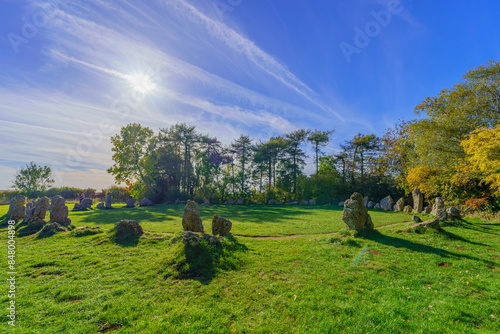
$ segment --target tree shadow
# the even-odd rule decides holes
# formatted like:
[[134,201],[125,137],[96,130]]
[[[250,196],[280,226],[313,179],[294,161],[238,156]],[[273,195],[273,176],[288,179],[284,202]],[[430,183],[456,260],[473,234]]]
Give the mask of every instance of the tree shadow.
[[444,226],[448,226],[462,228],[489,234],[498,235],[500,235],[494,228],[488,227],[491,226],[496,226],[500,225],[499,223],[477,222],[472,223],[467,221],[463,219],[458,219],[451,221],[447,221],[442,224]]
[[167,273],[164,278],[171,277],[184,280],[194,280],[199,282],[204,285],[208,285],[218,273],[228,271],[237,270],[243,266],[243,261],[238,255],[248,250],[247,246],[241,243],[233,235],[228,235],[219,240],[221,242],[213,243],[203,240],[197,246],[185,245],[179,240],[175,246],[177,249],[173,257],[167,260],[166,265]]
[[80,211],[78,215],[74,215],[70,218],[79,218],[79,223],[100,225],[115,224],[118,220],[127,219],[139,221],[143,221],[145,220],[154,222],[157,221],[172,221],[174,219],[166,213],[161,211],[160,206],[153,206],[151,207],[137,208],[116,207],[111,210],[107,209],[93,209],[89,211]]
[[422,244],[417,243],[404,239],[396,237],[385,235],[374,229],[373,231],[358,233],[357,237],[358,237],[385,245],[397,248],[405,248],[414,252],[437,255],[442,257],[446,257],[465,258],[471,260],[480,261],[486,264],[491,265],[496,265],[496,263],[494,262],[467,255],[452,252],[442,249]]

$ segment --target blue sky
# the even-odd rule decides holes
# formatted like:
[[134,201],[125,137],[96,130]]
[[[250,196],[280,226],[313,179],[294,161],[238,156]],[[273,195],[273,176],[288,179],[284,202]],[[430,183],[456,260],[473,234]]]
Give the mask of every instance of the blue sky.
[[120,127],[132,122],[138,122],[155,130],[180,122],[195,124],[199,132],[213,135],[228,144],[242,132],[261,140],[299,128],[336,130],[326,153],[336,152],[339,145],[359,132],[381,135],[399,119],[413,119],[413,108],[425,99],[458,82],[465,71],[500,56],[500,3],[496,1],[436,1],[386,0],[377,1],[291,0],[133,0],[39,1],[3,0],[0,4],[0,124],[2,153],[0,157],[0,189],[10,188],[15,172],[30,161],[50,166],[55,173],[56,185],[102,188],[113,184],[113,177],[104,171],[112,164],[109,137],[117,133]]

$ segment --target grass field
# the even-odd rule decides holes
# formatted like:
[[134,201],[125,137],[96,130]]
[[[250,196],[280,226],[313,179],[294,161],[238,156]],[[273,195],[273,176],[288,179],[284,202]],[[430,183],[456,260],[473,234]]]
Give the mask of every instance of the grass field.
[[[200,211],[207,233],[211,232],[211,218],[216,213],[233,221],[234,250],[230,267],[221,265],[209,276],[175,280],[165,275],[167,263],[178,245],[173,243],[181,231],[182,205],[166,205],[129,209],[119,205],[114,209],[69,213],[75,226],[97,226],[109,231],[119,219],[134,219],[141,223],[146,233],[136,243],[124,245],[112,242],[107,233],[76,238],[68,231],[40,240],[35,235],[17,238],[16,249],[17,283],[16,302],[18,312],[15,333],[357,333],[500,333],[500,274],[498,262],[500,257],[500,223],[468,220],[446,225],[443,232],[410,233],[400,231],[410,225],[411,216],[399,213],[370,211],[377,231],[358,237],[345,233],[341,207],[243,206],[201,206]],[[8,287],[5,282],[1,296],[1,332],[14,332],[7,323]],[[7,265],[6,228],[1,228],[2,247],[0,252],[2,281],[6,282]],[[8,206],[0,206],[0,216],[5,215]]]

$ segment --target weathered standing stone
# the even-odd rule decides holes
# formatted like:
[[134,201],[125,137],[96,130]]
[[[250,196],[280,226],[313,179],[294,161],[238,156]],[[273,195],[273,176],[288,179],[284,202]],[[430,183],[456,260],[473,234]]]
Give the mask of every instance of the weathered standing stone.
[[208,199],[204,199],[204,205],[210,205],[210,201]]
[[412,216],[412,222],[419,223],[423,221],[419,218],[421,217],[416,216]]
[[369,200],[368,196],[365,196],[363,199],[364,204],[366,207],[368,203],[369,201]]
[[71,220],[68,217],[68,208],[65,204],[65,200],[62,196],[58,195],[51,198],[52,208],[50,212],[50,221],[59,223],[62,226],[67,226],[71,224]]
[[344,207],[342,219],[346,224],[348,230],[355,230],[360,231],[369,230],[373,230],[374,226],[370,216],[364,204],[362,195],[358,193],[353,193],[350,198],[344,203]]
[[230,231],[232,227],[232,222],[227,219],[224,218],[217,215],[214,215],[212,222],[212,234],[215,235],[221,235],[221,236],[229,234]]
[[338,206],[344,206],[344,203],[346,202],[342,201],[338,203]]
[[140,224],[137,222],[133,220],[120,220],[120,221],[116,223],[113,229],[115,233],[116,237],[122,238],[133,237],[137,237],[143,235],[143,230]]
[[424,202],[424,198],[423,195],[418,188],[417,188],[412,191],[413,203],[413,211],[414,213],[418,213],[422,212]]
[[400,198],[396,203],[394,206],[394,211],[403,211],[404,209],[404,198]]
[[430,206],[426,206],[423,210],[424,213],[429,214],[431,213],[432,209]]
[[446,210],[448,220],[449,219],[453,219],[451,220],[457,219],[461,219],[461,211],[455,207],[452,206]]
[[299,205],[299,202],[297,201],[293,201],[289,204],[292,205]]
[[202,240],[204,240],[209,243],[216,244],[220,244],[220,243],[219,239],[215,236],[207,234],[201,233],[196,233],[189,231],[185,231],[182,236],[182,241],[186,246],[190,246],[195,247],[199,245]]
[[373,208],[375,205],[376,204],[372,201],[369,201],[366,206],[368,208]]
[[[309,205],[309,202],[304,200],[302,203],[302,205]],[[273,204],[274,204],[274,203],[273,202]]]
[[237,201],[237,205],[243,205],[244,204],[244,200],[241,198],[240,197]]
[[282,201],[280,201],[276,204],[280,205],[284,205],[284,202]]
[[408,205],[406,205],[403,210],[405,213],[411,213],[412,211],[412,206]]
[[437,197],[435,200],[435,203],[433,204],[431,214],[435,216],[438,216],[440,212],[440,211],[444,210],[444,202],[441,197]]
[[201,218],[200,219],[199,209],[197,203],[193,201],[188,200],[186,205],[184,209],[184,212],[182,221],[182,225],[185,231],[199,232],[203,232],[204,230]]
[[140,206],[143,207],[148,206],[152,206],[154,203],[150,200],[148,198],[144,197],[140,202]]
[[126,203],[126,207],[128,208],[132,208],[136,206],[135,205],[136,200],[133,198],[129,198]]
[[380,203],[376,203],[373,208],[374,209],[381,209]]
[[391,211],[393,208],[394,202],[391,196],[390,195],[382,199],[380,203],[380,207],[385,211]]
[[184,245],[189,246],[187,245],[194,247],[198,246],[202,239],[200,236],[190,231],[185,231],[182,236],[182,240],[184,244]]
[[437,230],[441,230],[440,224],[440,220],[436,218],[431,220],[430,220],[410,226],[410,228],[420,228],[418,227],[425,228],[432,228]]
[[109,209],[112,208],[111,201],[111,196],[108,194],[105,199],[105,208]]
[[311,199],[310,201],[309,199],[309,204],[312,205],[316,205],[316,200],[315,199]]
[[30,205],[30,210],[26,211],[25,221],[29,221],[35,218],[35,217],[44,220],[46,216],[46,213],[50,205],[50,201],[48,197],[42,197],[36,201],[34,205]]
[[175,201],[175,204],[181,204],[181,202],[179,198],[178,197]]
[[275,203],[276,202],[272,199],[271,198],[268,202],[269,205],[274,205]]
[[233,205],[237,204],[236,203],[234,199],[229,199],[228,202],[228,204]]
[[96,209],[104,209],[105,207],[105,206],[104,202],[102,202],[96,205]]
[[87,210],[87,209],[91,209],[93,202],[91,198],[84,198],[81,202],[82,209]]
[[24,219],[26,215],[26,210],[25,203],[26,199],[25,196],[20,195],[16,195],[10,202],[9,211],[10,220],[20,221]]

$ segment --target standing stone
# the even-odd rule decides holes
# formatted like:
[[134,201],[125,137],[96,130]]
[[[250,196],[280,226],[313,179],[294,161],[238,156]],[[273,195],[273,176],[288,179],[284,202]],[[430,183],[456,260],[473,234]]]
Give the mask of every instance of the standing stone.
[[104,202],[102,202],[96,205],[96,209],[104,209],[105,207],[105,206]]
[[[309,205],[309,202],[304,200],[302,203],[304,205]],[[271,201],[271,200],[270,199],[270,201]],[[273,202],[273,204],[274,204],[274,203]]]
[[84,211],[85,210],[91,209],[92,205],[92,199],[88,198],[84,198],[81,202],[81,207]]
[[414,213],[418,213],[422,212],[424,202],[424,198],[423,195],[418,188],[417,188],[412,191],[413,203],[413,211]]
[[411,213],[413,209],[412,206],[408,205],[405,206],[403,211],[406,213]]
[[455,207],[452,206],[446,210],[447,216],[448,219],[452,219],[453,220],[457,219],[461,219],[461,211]]
[[412,222],[417,223],[419,223],[423,221],[419,218],[421,217],[416,216],[412,216]]
[[389,211],[393,209],[394,202],[391,196],[390,195],[381,200],[380,205],[381,208],[385,211]]
[[210,205],[210,201],[208,199],[204,199],[204,205]]
[[344,203],[344,207],[342,219],[347,224],[347,230],[355,230],[360,231],[369,230],[373,230],[374,226],[370,216],[364,204],[363,198],[361,194],[357,193],[353,193],[350,198]]
[[343,201],[342,201],[338,203],[338,206],[342,206],[343,207],[345,202]]
[[230,231],[232,227],[232,222],[227,219],[224,218],[217,215],[214,215],[212,222],[212,234],[215,235],[221,235],[221,236],[229,234]]
[[181,204],[182,203],[178,197],[175,201],[175,204]]
[[105,208],[110,209],[112,208],[111,203],[111,196],[108,194],[105,199]]
[[147,206],[152,206],[154,203],[150,200],[148,198],[144,197],[140,202],[140,206],[142,207]]
[[311,199],[310,201],[309,199],[309,204],[312,205],[316,205],[316,200],[315,199]]
[[276,204],[280,205],[284,205],[284,202],[282,201],[280,201]]
[[369,201],[366,206],[368,208],[373,208],[375,205],[376,204],[372,201]]
[[292,205],[297,205],[300,203],[297,201],[293,201],[289,204]]
[[240,197],[237,201],[237,205],[243,205],[244,204],[244,200],[241,198]]
[[67,226],[71,224],[71,220],[68,217],[68,208],[65,204],[65,200],[62,196],[58,195],[51,198],[52,208],[50,212],[50,221],[59,223],[62,226]]
[[234,204],[236,203],[234,199],[229,199],[228,202],[228,204],[232,205],[236,205]]
[[30,210],[27,210],[26,215],[24,219],[25,221],[29,221],[35,218],[40,218],[38,219],[44,220],[46,216],[46,213],[50,205],[50,201],[48,197],[42,197],[36,201],[34,205],[30,205]]
[[274,205],[275,203],[276,202],[272,199],[271,198],[268,202],[269,205]]
[[376,203],[373,208],[374,209],[381,209],[380,203]]
[[185,231],[198,232],[203,232],[204,230],[201,218],[200,219],[199,209],[197,203],[193,201],[188,200],[183,213],[182,225]]
[[394,211],[403,211],[404,209],[404,198],[400,198],[396,203],[394,206]]
[[424,213],[429,214],[431,213],[432,209],[430,206],[426,206],[423,211]]
[[437,197],[435,200],[435,202],[432,207],[431,214],[437,217],[438,216],[439,216],[441,211],[444,211],[444,202],[441,197]]
[[26,210],[25,203],[26,199],[25,196],[20,195],[16,195],[10,202],[9,210],[10,220],[19,221],[23,220],[25,218],[26,214]]
[[363,199],[364,205],[367,206],[369,200],[368,196],[365,196]]
[[136,200],[133,198],[129,198],[126,203],[126,207],[128,208],[132,208],[136,206],[135,205]]

